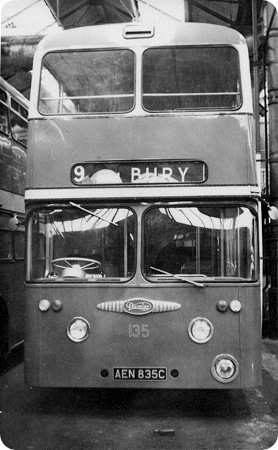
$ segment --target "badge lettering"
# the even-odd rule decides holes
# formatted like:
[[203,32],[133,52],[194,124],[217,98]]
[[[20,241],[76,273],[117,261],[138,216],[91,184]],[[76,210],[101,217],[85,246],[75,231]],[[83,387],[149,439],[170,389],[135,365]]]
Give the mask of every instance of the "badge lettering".
[[153,310],[153,304],[149,301],[141,299],[132,299],[125,302],[123,308],[124,312],[135,315],[141,315],[151,313]]

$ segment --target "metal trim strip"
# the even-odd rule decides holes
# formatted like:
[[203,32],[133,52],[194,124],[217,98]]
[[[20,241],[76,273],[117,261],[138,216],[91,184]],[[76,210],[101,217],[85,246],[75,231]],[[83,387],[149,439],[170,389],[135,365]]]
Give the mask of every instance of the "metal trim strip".
[[25,192],[25,200],[46,200],[69,199],[114,199],[127,199],[150,198],[158,198],[163,199],[175,197],[215,197],[219,198],[226,197],[246,197],[253,196],[258,197],[260,194],[260,189],[256,186],[237,186],[233,185],[229,186],[222,185],[216,186],[184,186],[180,187],[166,186],[154,186],[148,185],[137,187],[130,186],[126,187],[120,187],[116,186],[95,188],[71,188],[27,189]]

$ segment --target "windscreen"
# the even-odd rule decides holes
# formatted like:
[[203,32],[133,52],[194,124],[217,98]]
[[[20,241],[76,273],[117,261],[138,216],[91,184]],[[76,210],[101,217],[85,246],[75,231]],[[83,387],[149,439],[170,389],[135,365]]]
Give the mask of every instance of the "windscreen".
[[[132,208],[121,206],[98,206],[88,203],[72,203],[68,206],[36,209],[29,215],[28,226],[28,280],[34,281],[69,282],[73,281],[100,282],[129,281],[134,275],[136,270],[141,270],[148,281],[155,282],[174,282],[181,279],[204,278],[209,281],[249,281],[257,279],[259,270],[258,253],[257,215],[251,208],[240,206],[168,205],[150,206],[141,204]],[[137,221],[142,222],[142,232],[137,234]],[[142,254],[140,266],[136,267],[136,256]]]
[[95,50],[93,51],[68,51],[48,53],[43,59],[40,85],[39,112],[46,115],[59,114],[82,114],[87,113],[96,114],[116,112],[121,113],[131,110],[134,105],[134,53],[129,50]]
[[116,281],[127,280],[132,276],[135,269],[135,215],[130,209],[122,207],[98,207],[91,205],[72,204],[68,207],[58,208],[50,208],[35,211],[31,214],[29,222],[30,249],[29,268],[28,276],[30,280],[44,280],[60,282],[79,281],[85,281],[94,282],[110,280]]
[[250,280],[256,278],[258,269],[257,264],[257,245],[256,220],[254,215],[250,209],[243,207],[204,207],[173,206],[169,207],[152,207],[145,213],[143,222],[144,230],[144,267],[145,275],[156,281],[175,279],[173,275],[181,277],[211,277],[215,280],[224,278]]
[[143,107],[149,111],[168,111],[210,109],[224,109],[233,110],[239,108],[241,104],[241,100],[238,53],[234,48],[226,46],[215,47],[207,46],[205,47],[197,47],[155,48],[146,50],[143,55]]

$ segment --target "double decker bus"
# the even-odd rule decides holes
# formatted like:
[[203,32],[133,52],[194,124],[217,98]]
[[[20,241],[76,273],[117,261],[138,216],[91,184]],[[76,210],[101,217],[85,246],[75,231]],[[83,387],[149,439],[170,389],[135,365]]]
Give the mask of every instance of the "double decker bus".
[[248,52],[244,38],[235,30],[207,24],[181,23],[168,26],[133,23],[98,26],[69,30],[44,38],[39,44],[34,63],[29,130],[26,201],[27,217],[27,249],[25,373],[27,384],[39,386],[107,388],[245,388],[259,385],[261,381],[261,317],[259,197],[252,129],[253,125],[252,102]]
[[25,306],[24,297],[25,266],[24,255],[25,240],[24,219],[24,194],[26,174],[27,146],[27,130],[28,124],[27,120],[29,103],[27,99],[0,76],[0,359],[2,360],[4,355],[18,345],[22,343],[24,334],[24,310]]

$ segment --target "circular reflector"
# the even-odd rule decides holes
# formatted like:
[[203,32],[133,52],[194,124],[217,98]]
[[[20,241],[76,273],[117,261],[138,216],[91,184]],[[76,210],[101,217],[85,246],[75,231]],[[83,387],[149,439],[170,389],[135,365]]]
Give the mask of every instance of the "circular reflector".
[[75,342],[81,342],[87,339],[88,338],[90,329],[89,324],[85,319],[78,317],[72,320],[69,324],[67,328],[67,334],[70,339]]
[[203,343],[207,342],[212,338],[213,332],[213,326],[209,320],[205,318],[200,318],[200,317],[192,320],[188,328],[188,332],[190,337],[194,342],[199,343]]

